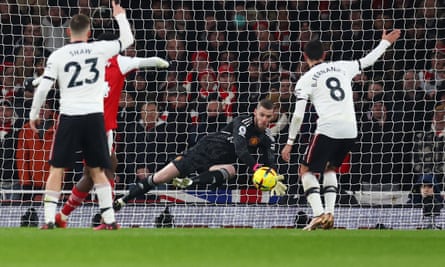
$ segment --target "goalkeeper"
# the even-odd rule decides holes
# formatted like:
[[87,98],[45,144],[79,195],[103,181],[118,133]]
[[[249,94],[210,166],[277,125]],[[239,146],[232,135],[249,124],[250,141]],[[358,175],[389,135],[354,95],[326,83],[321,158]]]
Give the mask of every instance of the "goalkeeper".
[[[193,147],[185,152],[159,171],[138,182],[136,186],[130,188],[129,193],[114,202],[114,207],[116,211],[121,209],[128,201],[151,190],[157,185],[169,182],[173,180],[173,184],[178,187],[185,188],[193,184],[209,184],[216,186],[235,176],[236,172],[234,165],[238,159],[249,167],[253,172],[262,165],[257,163],[251,153],[256,153],[257,150],[264,155],[266,165],[275,168],[276,157],[275,154],[275,141],[268,127],[273,115],[273,104],[270,100],[264,99],[257,106],[252,115],[246,115],[237,117],[219,132],[210,134],[204,137]],[[287,188],[281,181],[284,176],[276,176],[277,184],[271,191],[271,195],[284,195]],[[175,177],[184,177],[196,171],[200,174],[192,179]]]

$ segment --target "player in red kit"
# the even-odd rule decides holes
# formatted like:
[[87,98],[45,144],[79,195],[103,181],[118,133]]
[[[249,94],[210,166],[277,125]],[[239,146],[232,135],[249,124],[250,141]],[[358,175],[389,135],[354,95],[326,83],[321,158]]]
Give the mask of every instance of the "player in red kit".
[[[111,157],[112,165],[112,169],[104,170],[109,180],[112,187],[114,188],[114,177],[117,164],[117,159],[113,149],[113,145],[114,137],[113,132],[117,127],[117,116],[120,96],[123,88],[126,77],[131,72],[136,70],[150,67],[165,68],[169,68],[169,63],[158,57],[143,58],[137,57],[132,57],[116,55],[108,60],[105,71],[105,80],[108,84],[109,89],[107,95],[104,96],[104,115],[105,129],[107,136],[109,152]],[[66,228],[68,217],[74,209],[81,205],[93,187],[93,183],[89,172],[89,168],[85,166],[83,176],[73,188],[70,196],[63,206],[60,212],[55,215],[55,225],[60,228]],[[113,40],[117,38],[112,34],[105,33],[98,38],[101,40]],[[40,80],[36,79],[33,83],[34,86]]]

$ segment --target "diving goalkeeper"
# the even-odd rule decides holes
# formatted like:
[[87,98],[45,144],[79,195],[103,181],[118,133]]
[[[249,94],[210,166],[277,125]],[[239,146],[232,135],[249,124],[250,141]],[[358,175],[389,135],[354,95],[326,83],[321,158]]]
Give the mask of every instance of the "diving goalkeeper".
[[[219,132],[213,133],[204,137],[194,146],[175,159],[159,171],[138,182],[136,186],[130,188],[129,193],[115,201],[113,206],[116,211],[120,210],[128,201],[151,190],[157,185],[167,183],[173,180],[173,184],[178,187],[185,188],[193,184],[209,184],[215,186],[219,185],[235,176],[236,172],[234,164],[238,159],[249,167],[251,171],[254,171],[262,165],[256,161],[252,154],[258,151],[265,156],[264,164],[276,169],[275,141],[268,127],[273,114],[273,104],[270,100],[264,99],[257,106],[252,115],[246,115],[237,117]],[[284,195],[287,188],[282,182],[284,176],[276,176],[277,184],[271,191],[271,195]],[[193,178],[176,178],[179,177],[185,177],[196,171],[200,174]]]

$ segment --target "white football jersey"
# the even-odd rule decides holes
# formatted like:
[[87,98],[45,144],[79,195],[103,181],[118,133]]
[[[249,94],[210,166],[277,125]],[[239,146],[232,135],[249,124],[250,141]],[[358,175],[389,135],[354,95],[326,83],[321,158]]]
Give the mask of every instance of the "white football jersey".
[[68,44],[55,51],[49,56],[43,77],[58,81],[60,93],[60,113],[68,115],[83,115],[92,113],[103,112],[103,99],[108,90],[108,86],[105,81],[105,67],[109,58],[119,53],[121,46],[120,41],[116,41],[78,42]]
[[295,92],[297,99],[301,99],[310,100],[314,105],[318,115],[317,126],[316,133],[322,134],[332,138],[355,138],[357,135],[357,124],[354,107],[351,82],[353,78],[356,74],[360,73],[358,61],[337,61],[333,62],[324,62],[314,66],[300,78],[296,85]]

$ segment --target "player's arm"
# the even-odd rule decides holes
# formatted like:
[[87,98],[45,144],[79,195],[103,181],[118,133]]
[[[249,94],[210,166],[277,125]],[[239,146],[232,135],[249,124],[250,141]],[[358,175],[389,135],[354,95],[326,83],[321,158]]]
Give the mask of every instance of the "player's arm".
[[29,116],[31,129],[36,133],[38,133],[37,127],[35,126],[39,124],[39,116],[40,110],[46,99],[47,94],[53,85],[56,79],[57,75],[57,61],[54,53],[48,58],[44,73],[41,79],[39,79],[39,83],[37,88],[34,93],[32,104]]
[[154,57],[144,58],[135,58],[138,62],[138,68],[140,69],[150,67],[164,68],[168,68],[169,67],[169,63],[165,60],[155,56]]
[[307,100],[305,99],[299,99],[296,103],[295,109],[292,118],[289,130],[288,138],[287,143],[289,145],[293,145],[297,135],[301,127],[302,122],[304,117],[305,109],[307,104]]
[[288,138],[287,142],[285,146],[282,150],[281,155],[284,160],[288,162],[290,161],[290,153],[291,151],[297,135],[301,127],[303,121],[305,110],[307,104],[307,100],[305,98],[301,98],[297,100],[291,122],[289,127]]
[[254,170],[257,163],[255,159],[253,157],[248,150],[247,141],[246,139],[247,127],[241,120],[236,120],[235,119],[232,133],[234,146],[235,146],[235,152],[239,159],[245,164],[252,170]]
[[369,53],[369,54],[362,58],[358,60],[360,70],[362,70],[368,67],[373,65],[377,60],[377,59],[381,57],[388,47],[397,40],[400,36],[400,30],[396,29],[387,34],[385,29],[384,31],[383,29],[382,39],[378,46]]
[[31,108],[30,115],[29,114],[30,121],[35,121],[39,119],[40,108],[41,108],[46,99],[46,97],[48,93],[55,81],[55,79],[50,77],[44,76],[41,80],[39,85],[36,90],[34,94]]
[[133,70],[146,68],[151,67],[164,68],[168,68],[170,64],[166,61],[158,57],[140,58],[142,57],[134,57],[120,56],[120,54],[117,58],[120,69],[123,74],[126,74]]
[[112,1],[113,11],[113,15],[115,18],[117,22],[119,29],[120,35],[118,40],[119,40],[121,45],[121,49],[119,50],[123,51],[131,45],[134,41],[134,36],[133,36],[129,22],[126,16],[125,9],[121,7],[118,3],[116,5],[115,1]]

